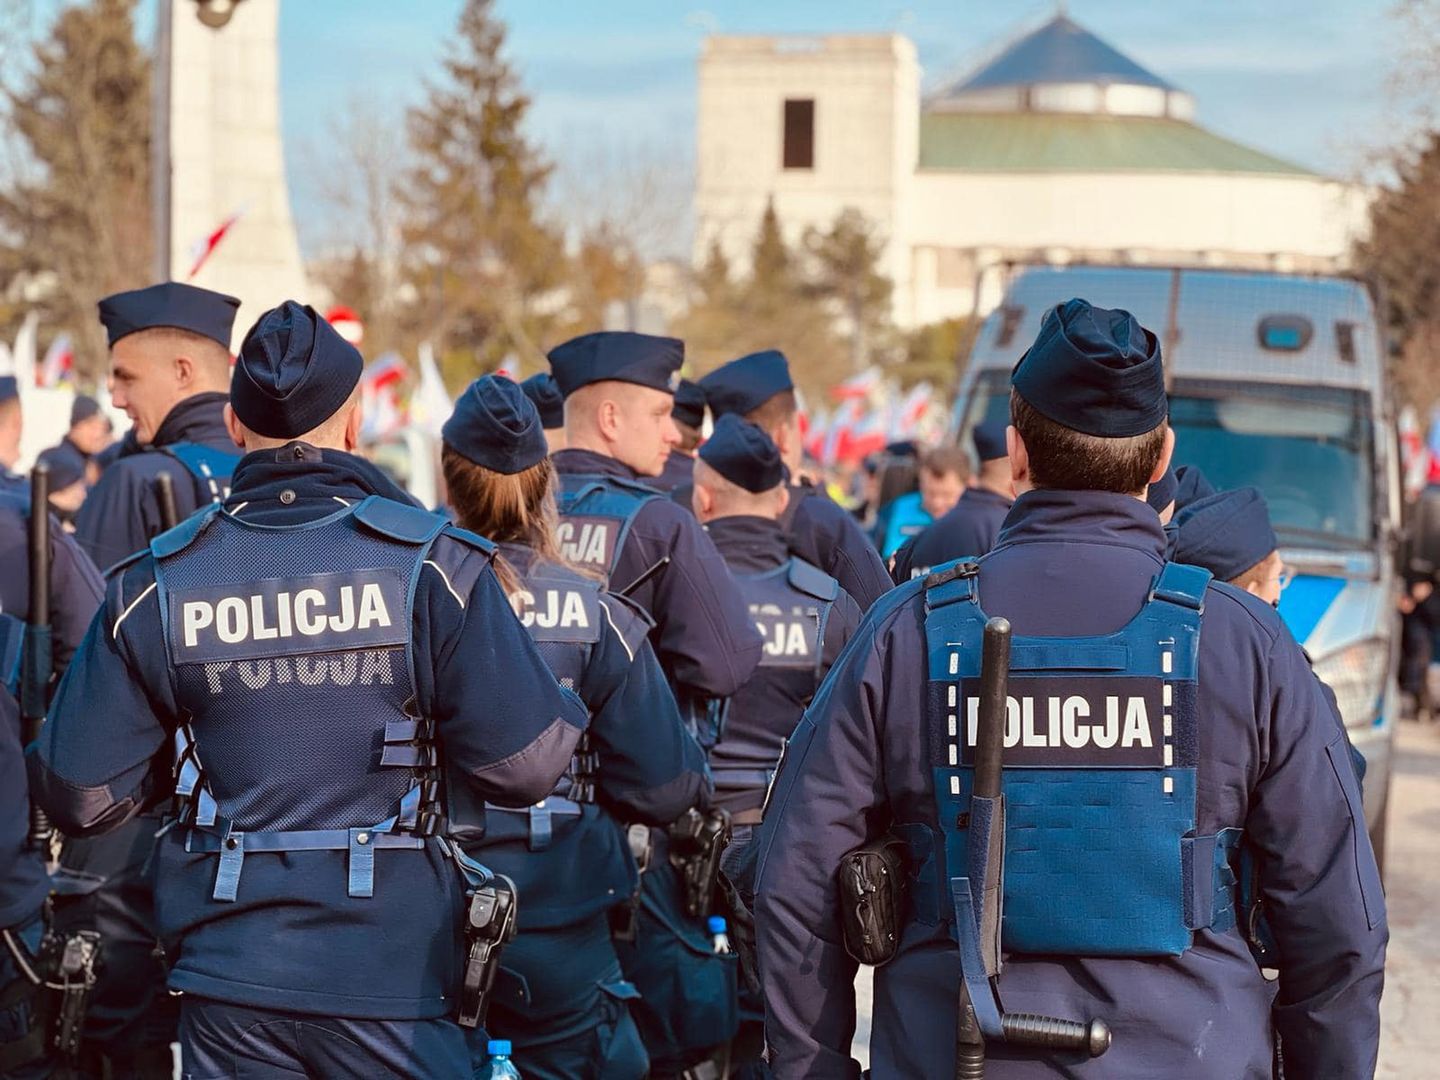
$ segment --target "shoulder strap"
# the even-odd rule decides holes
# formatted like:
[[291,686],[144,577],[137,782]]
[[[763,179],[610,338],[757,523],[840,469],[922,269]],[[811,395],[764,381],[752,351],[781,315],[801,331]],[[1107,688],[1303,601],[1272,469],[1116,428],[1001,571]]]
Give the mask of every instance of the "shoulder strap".
[[418,507],[410,506],[372,494],[356,506],[353,512],[356,520],[374,532],[400,543],[418,546],[426,545],[450,525],[444,518]]
[[976,581],[979,570],[979,562],[971,558],[963,558],[939,565],[924,580],[925,604],[926,612],[961,602],[967,601],[978,604]]
[[1158,600],[1203,613],[1205,592],[1214,575],[1210,571],[1197,566],[1167,562],[1156,579],[1150,594],[1150,600]]
[[822,601],[832,602],[839,596],[839,584],[834,578],[802,559],[792,556],[788,566],[788,580],[790,585],[797,590]]
[[[211,503],[184,520],[173,528],[154,537],[149,544],[149,552],[158,560],[175,555],[187,548],[215,521],[221,511],[219,504]],[[128,565],[145,552],[141,551],[111,568],[110,573],[112,577],[116,571]]]
[[480,552],[492,560],[498,551],[498,546],[493,542],[477,533],[453,524],[447,524],[442,530],[444,535],[452,538],[466,546]]

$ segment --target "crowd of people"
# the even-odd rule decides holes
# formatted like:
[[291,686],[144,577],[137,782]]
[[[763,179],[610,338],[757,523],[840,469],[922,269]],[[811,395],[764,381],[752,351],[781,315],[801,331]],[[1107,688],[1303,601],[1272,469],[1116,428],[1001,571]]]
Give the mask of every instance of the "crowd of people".
[[[103,299],[112,398],[133,426],[116,445],[95,402],[78,397],[65,442],[43,455],[51,480],[47,611],[30,611],[29,490],[16,476],[19,398],[0,380],[0,614],[9,693],[0,693],[0,1077],[169,1078],[176,1041],[185,1077],[396,1076],[561,1078],[854,1077],[855,959],[840,864],[877,842],[899,852],[903,888],[874,985],[873,1077],[951,1076],[970,1019],[983,1031],[988,1076],[1244,1077],[1372,1074],[1387,935],[1384,902],[1360,803],[1362,772],[1333,701],[1275,610],[1289,577],[1260,491],[1215,491],[1174,445],[1159,340],[1127,313],[1073,300],[1052,310],[1015,368],[1007,415],[979,421],[963,447],[896,444],[866,463],[858,505],[841,506],[804,458],[797,394],[783,353],[764,350],[686,381],[682,341],[631,332],[588,333],[551,349],[548,372],[522,382],[486,375],[465,388],[442,432],[443,507],[423,508],[360,452],[362,356],[310,307],[291,301],[261,315],[230,356],[234,298],[172,282]],[[971,814],[983,631],[993,615],[1014,628],[1005,729],[1004,905],[965,869],[981,825]],[[1042,1051],[1005,1038],[992,982],[1010,1012],[1106,1020],[1113,1044]],[[27,750],[19,727],[29,625],[53,634],[45,723]]]

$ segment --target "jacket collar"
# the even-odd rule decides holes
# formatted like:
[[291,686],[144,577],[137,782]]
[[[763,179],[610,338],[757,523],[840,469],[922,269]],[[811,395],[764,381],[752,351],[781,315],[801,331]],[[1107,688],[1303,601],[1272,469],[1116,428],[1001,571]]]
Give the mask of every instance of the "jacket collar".
[[1085,542],[1124,547],[1148,553],[1163,561],[1165,557],[1166,541],[1158,516],[1144,501],[1131,496],[1105,492],[1081,491],[1035,490],[1021,495],[1013,504],[998,537],[996,550],[1012,545],[1041,542],[1052,543]]
[[783,564],[790,558],[787,539],[779,522],[766,518],[742,515],[715,519],[706,525],[706,530],[720,553],[732,570],[742,572],[761,572]]
[[566,448],[555,453],[552,459],[556,469],[560,474],[579,475],[602,475],[632,481],[638,480],[643,482],[648,478],[640,477],[633,469],[616,459],[591,450]]
[[414,499],[368,460],[338,450],[318,448],[300,441],[293,441],[280,448],[255,451],[244,456],[234,469],[228,506],[241,502],[261,502],[280,497],[284,491],[294,492],[290,502],[301,500],[320,500],[333,505],[337,500],[349,503],[374,495],[417,506]]
[[205,392],[192,395],[174,405],[157,429],[150,447],[159,448],[181,442],[192,442],[233,448],[233,443],[224,425],[223,408],[228,399],[228,394],[217,392]]

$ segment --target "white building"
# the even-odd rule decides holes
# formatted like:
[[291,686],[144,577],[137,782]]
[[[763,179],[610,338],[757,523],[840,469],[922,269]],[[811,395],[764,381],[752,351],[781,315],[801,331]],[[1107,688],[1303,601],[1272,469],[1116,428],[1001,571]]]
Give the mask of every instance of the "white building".
[[835,35],[816,38],[713,36],[706,40],[699,65],[696,261],[717,241],[734,266],[745,267],[763,209],[772,201],[788,238],[795,239],[809,226],[826,228],[846,206],[861,210],[888,238],[883,269],[894,284],[894,319],[904,327],[988,310],[998,302],[1002,281],[995,269],[1014,262],[1174,263],[1286,269],[1329,269],[1341,264],[1365,220],[1366,192],[1211,133],[1193,122],[1194,100],[1061,15],[1021,38],[968,77],[922,101],[916,48],[902,35]]

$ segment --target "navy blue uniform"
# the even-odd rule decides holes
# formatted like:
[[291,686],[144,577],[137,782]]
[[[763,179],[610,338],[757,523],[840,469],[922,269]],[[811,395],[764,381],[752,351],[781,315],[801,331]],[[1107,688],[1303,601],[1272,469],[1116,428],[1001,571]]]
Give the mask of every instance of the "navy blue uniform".
[[[645,478],[644,482],[659,491],[666,493],[676,494],[677,501],[681,501],[678,493],[681,488],[689,489],[693,478],[694,459],[692,455],[677,449],[671,449],[661,473],[658,477]],[[686,500],[681,503],[688,507],[688,495]]]
[[777,521],[753,516],[735,516],[712,520],[706,528],[745,593],[751,615],[765,638],[764,654],[755,675],[729,700],[724,735],[710,755],[719,801],[741,828],[758,823],[758,812],[785,739],[790,735],[813,694],[861,620],[857,603],[830,578],[806,563],[796,567]]
[[[422,838],[436,792],[416,779],[434,770],[438,743],[449,778],[485,798],[515,806],[544,797],[570,760],[586,718],[580,702],[556,684],[497,586],[487,545],[385,495],[398,494],[375,468],[357,457],[296,442],[243,458],[224,512],[192,518],[112,577],[105,603],[59,689],[43,736],[29,759],[32,788],[64,831],[82,836],[115,827],[154,801],[178,794],[185,818],[156,844],[157,919],[171,965],[169,986],[185,992],[180,1038],[196,1055],[283,1056],[294,1026],[248,1024],[239,1047],[220,1038],[222,1013],[314,1014],[337,1018],[356,1041],[348,1072],[447,1075],[468,1061],[460,1029],[448,1020],[459,990],[461,882],[441,843]],[[385,823],[367,823],[393,796],[400,806]],[[269,582],[248,604],[234,597],[262,578]],[[286,590],[284,578],[318,570],[315,580]],[[318,654],[299,635],[321,635]],[[223,1002],[229,1011],[206,1013],[206,1002]],[[496,690],[499,672],[514,696]],[[172,772],[172,739],[181,757]]]
[[701,749],[682,724],[673,696],[646,639],[651,623],[643,612],[568,567],[538,563],[530,549],[503,543],[501,553],[523,578],[522,591],[511,600],[557,679],[574,687],[592,715],[582,749],[554,792],[542,804],[515,811],[492,807],[485,813],[484,839],[465,847],[486,866],[514,880],[521,896],[519,940],[507,949],[487,1025],[491,1036],[511,1040],[522,1075],[540,1080],[585,1077],[637,1080],[648,1072],[648,1060],[626,1003],[637,993],[624,979],[610,935],[608,910],[632,895],[640,882],[621,822],[667,825],[690,807],[708,805],[710,786]]
[[864,612],[892,586],[884,561],[853,516],[813,484],[805,481],[788,487],[790,502],[782,519],[792,552],[836,579]]
[[979,557],[989,552],[994,546],[1013,500],[1007,496],[981,487],[970,487],[963,492],[955,507],[902,546],[895,554],[892,578],[897,585],[929,572],[930,568],[960,557]]
[[228,396],[215,391],[191,396],[175,405],[160,425],[151,444],[128,454],[123,449],[88,495],[76,518],[76,539],[103,572],[143,548],[163,527],[154,481],[162,471],[172,474],[178,516],[182,519],[214,499],[224,497],[229,480],[220,476],[212,483],[192,476],[183,463],[165,449],[195,444],[229,457],[240,454],[224,426],[223,409]]
[[[1282,959],[1278,984],[1265,982],[1239,928],[1196,930],[1188,952],[1147,959],[1008,955],[999,987],[1008,1011],[1108,1020],[1115,1043],[1101,1059],[1013,1056],[1002,1043],[990,1043],[986,1076],[1231,1077],[1270,1076],[1273,1028],[1282,1038],[1288,1074],[1368,1077],[1374,1069],[1387,928],[1384,906],[1341,722],[1276,612],[1245,593],[1213,583],[1205,593],[1197,660],[1196,833],[1241,829],[1257,860],[1260,887]],[[854,1025],[853,964],[840,945],[835,870],[841,855],[887,829],[934,837],[940,833],[927,737],[929,696],[923,580],[900,588],[872,613],[834,669],[792,742],[761,836],[757,924],[772,1063],[780,1076],[858,1076],[848,1052]],[[1030,492],[1016,501],[996,548],[981,563],[976,587],[983,612],[1008,618],[1019,636],[1070,637],[1113,633],[1140,612],[1164,563],[1164,537],[1153,511],[1133,497],[1100,493]],[[948,1076],[953,1069],[959,961],[948,921],[933,912],[906,925],[896,959],[876,971],[872,1061],[875,1076]]]

